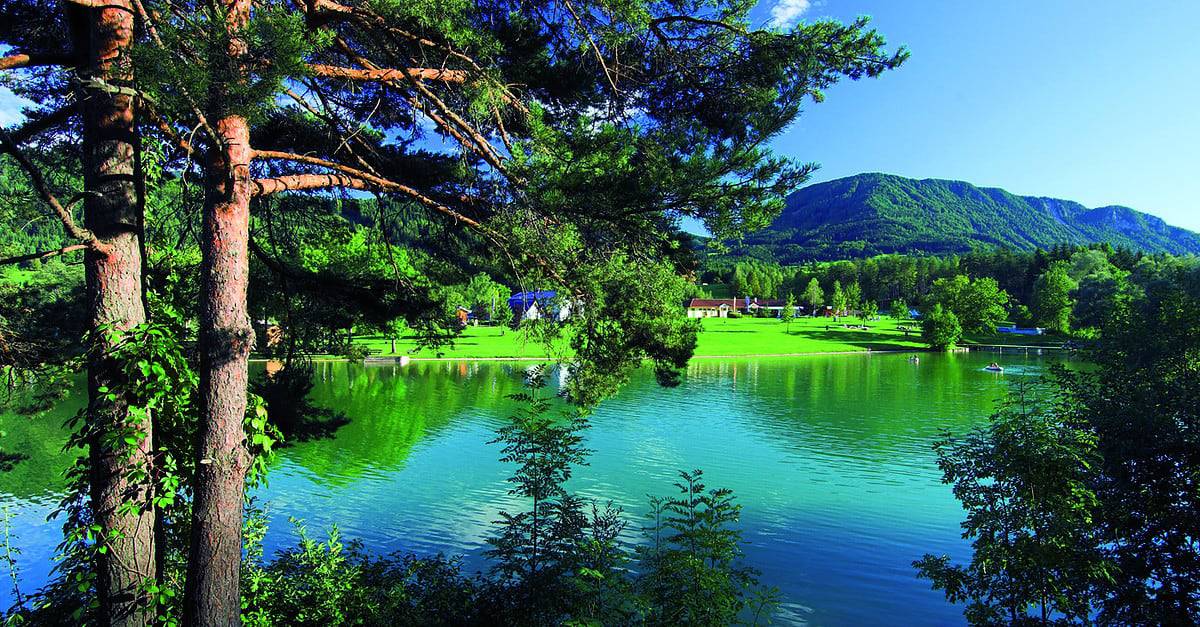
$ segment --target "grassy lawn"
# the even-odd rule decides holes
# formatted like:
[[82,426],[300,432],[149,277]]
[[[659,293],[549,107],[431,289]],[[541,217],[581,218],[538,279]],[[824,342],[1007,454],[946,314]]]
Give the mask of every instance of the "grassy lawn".
[[[722,356],[844,352],[874,350],[909,350],[922,347],[918,333],[913,333],[908,337],[896,329],[897,322],[887,319],[869,323],[870,330],[846,329],[842,324],[860,324],[856,318],[836,323],[826,319],[796,319],[788,332],[779,320],[744,318],[735,319],[705,318],[696,351],[696,356]],[[545,347],[522,332],[494,327],[468,327],[452,346],[443,346],[437,351],[429,349],[412,352],[416,347],[415,337],[397,339],[395,354],[408,354],[418,358],[444,357],[449,358],[544,358],[549,355]],[[384,356],[393,354],[390,340],[381,336],[362,336],[356,342]]]
[[742,317],[737,319],[708,318],[702,320],[703,330],[699,337],[696,356],[738,355],[760,355],[802,353],[824,353],[875,350],[908,350],[923,347],[918,333],[911,333],[908,337],[896,328],[900,323],[889,318],[866,323],[870,330],[848,329],[843,326],[863,324],[856,318],[841,319],[837,323],[825,318],[799,318],[791,323],[790,330],[779,320]]
[[[798,318],[791,324],[790,331],[777,319],[741,318],[703,318],[695,356],[776,355],[802,353],[828,353],[861,351],[912,350],[925,348],[918,330],[906,335],[896,327],[903,325],[918,329],[920,324],[912,320],[904,323],[886,318],[868,323],[869,330],[844,328],[862,323],[857,318],[843,319],[836,323],[826,318]],[[410,355],[416,358],[490,358],[543,359],[550,355],[545,346],[524,332],[498,327],[468,327],[454,343],[435,350],[427,348],[417,351],[415,336],[396,340],[396,353],[392,352],[391,342],[383,336],[361,336],[355,340],[378,355]],[[1053,336],[1022,336],[995,333],[967,335],[959,344],[963,346],[980,345],[1060,347],[1064,338]]]
[[383,336],[365,336],[357,338],[354,342],[382,355],[410,355],[417,358],[517,358],[540,359],[548,357],[549,353],[543,344],[530,337],[526,333],[505,327],[482,327],[469,327],[454,341],[453,345],[445,345],[436,349],[426,348],[419,350],[415,336],[409,336],[397,339],[393,354],[391,341]]

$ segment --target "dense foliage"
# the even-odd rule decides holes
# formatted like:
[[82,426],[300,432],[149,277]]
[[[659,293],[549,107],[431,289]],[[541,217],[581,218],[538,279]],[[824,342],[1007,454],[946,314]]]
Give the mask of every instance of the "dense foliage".
[[964,437],[949,437],[937,445],[941,467],[967,512],[963,536],[972,540],[976,552],[968,566],[952,565],[946,557],[926,556],[916,567],[953,601],[967,602],[966,614],[971,624],[1024,623],[1072,623],[1193,625],[1200,620],[1200,415],[1200,268],[1192,265],[1166,267],[1135,297],[1120,299],[1104,318],[1092,358],[1097,367],[1074,371],[1059,370],[1048,382],[1051,390],[1040,396],[1018,387],[1012,400],[985,429]]
[[921,323],[922,337],[926,344],[936,350],[952,350],[961,337],[962,327],[958,316],[952,311],[937,303],[932,306],[924,315]]
[[[990,334],[1003,321],[1022,326],[1038,326],[1054,333],[1096,337],[1110,312],[1134,299],[1178,269],[1195,266],[1196,256],[1151,255],[1106,245],[1060,246],[1051,249],[1020,252],[1001,248],[940,257],[891,254],[865,258],[782,266],[772,262],[711,254],[703,260],[698,280],[703,288],[713,292],[722,287],[734,292],[731,296],[773,296],[738,290],[756,286],[750,282],[741,283],[739,277],[782,276],[779,286],[769,285],[780,295],[794,294],[805,307],[844,305],[851,310],[865,310],[867,303],[874,302],[896,316],[907,317],[909,306],[925,311],[937,303],[956,314],[966,333]],[[842,297],[834,304],[838,285],[842,288]]]
[[1044,398],[1032,385],[1018,384],[1005,404],[985,428],[960,438],[949,435],[934,445],[946,481],[969,514],[963,525],[963,535],[972,541],[973,555],[968,566],[951,565],[947,557],[927,556],[916,564],[920,574],[945,592],[949,601],[965,604],[965,615],[972,625],[1062,622],[1070,625],[1090,620],[1093,584],[1109,577],[1112,570],[1100,551],[1094,526],[1100,504],[1088,480],[1098,460],[1095,437],[1090,431],[1063,418],[1063,399]]
[[[83,297],[41,285],[4,315],[5,368],[29,370],[75,357],[87,377],[88,407],[73,424],[82,456],[65,513],[64,565],[35,609],[105,624],[236,624],[242,613],[242,508],[247,480],[257,480],[282,425],[294,433],[312,427],[303,356],[320,351],[362,357],[355,332],[414,333],[428,346],[452,340],[468,315],[489,314],[506,291],[549,290],[573,313],[560,324],[529,325],[571,367],[562,394],[585,408],[614,393],[634,369],[649,363],[663,385],[675,385],[695,346],[696,325],[680,312],[690,253],[678,228],[684,218],[700,219],[711,232],[732,238],[769,222],[814,167],[775,155],[767,146],[813,101],[839,80],[878,76],[906,60],[861,18],[846,24],[825,20],[782,28],[752,25],[751,4],[716,0],[702,2],[428,3],[247,0],[119,0],[103,5],[16,0],[3,5],[0,33],[5,86],[32,103],[19,124],[0,133],[4,154],[0,219],[15,230],[0,245],[26,251],[1,260],[30,270],[47,258],[84,259]],[[312,610],[283,618],[319,621],[343,587],[287,576],[293,597]],[[38,316],[64,305],[89,314],[80,337],[39,337]],[[283,367],[251,387],[247,363],[253,349],[283,360]],[[282,567],[287,574],[316,567],[311,542]],[[714,527],[731,521],[727,494],[691,507],[719,512]],[[52,227],[18,225],[32,200]],[[711,597],[720,617],[738,608],[720,595]]]

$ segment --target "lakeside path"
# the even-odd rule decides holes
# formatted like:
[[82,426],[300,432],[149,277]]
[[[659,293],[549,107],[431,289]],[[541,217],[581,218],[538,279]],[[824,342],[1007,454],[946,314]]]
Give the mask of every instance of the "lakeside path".
[[[817,355],[924,351],[925,347],[918,331],[903,332],[899,326],[917,327],[917,322],[882,319],[866,323],[868,329],[852,328],[864,324],[856,318],[843,319],[805,318],[795,320],[789,328],[778,319],[743,318],[734,319],[709,318],[703,320],[694,358],[793,357]],[[354,342],[368,349],[377,357],[407,355],[414,360],[463,360],[536,361],[553,359],[545,347],[522,332],[500,327],[468,327],[452,345],[442,347],[437,351],[426,349],[416,351],[415,337],[397,338],[393,354],[391,341],[383,336],[361,336]],[[1028,343],[1031,338],[988,335],[967,338],[966,345]],[[1046,338],[1044,347],[1058,346],[1062,341]]]

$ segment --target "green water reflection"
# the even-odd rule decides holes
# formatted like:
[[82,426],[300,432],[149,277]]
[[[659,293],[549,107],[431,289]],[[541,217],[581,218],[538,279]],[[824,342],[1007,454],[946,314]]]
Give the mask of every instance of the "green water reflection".
[[[681,387],[663,390],[644,372],[594,413],[586,444],[596,452],[573,481],[574,490],[624,507],[635,531],[648,494],[666,494],[679,469],[704,468],[709,483],[734,489],[742,505],[748,560],[786,594],[782,622],[824,624],[961,624],[960,612],[915,578],[908,563],[926,551],[964,554],[957,524],[963,514],[940,479],[930,445],[943,427],[961,432],[985,419],[1012,379],[1041,373],[1052,360],[1036,355],[1003,355],[1003,376],[981,370],[995,355],[922,355],[918,365],[902,354],[741,360],[694,360]],[[507,396],[519,389],[526,363],[420,362],[404,366],[368,366],[317,362],[314,401],[352,418],[331,440],[301,443],[283,450],[265,487],[255,495],[266,506],[272,525],[268,547],[279,548],[295,540],[287,518],[300,517],[316,530],[335,524],[374,550],[463,554],[470,569],[487,567],[480,554],[498,510],[512,504],[503,481],[510,471],[496,460],[493,431],[512,408]],[[75,409],[69,404],[38,420],[19,422],[5,415],[4,429],[32,455],[12,473],[0,474],[0,496],[17,511],[27,588],[44,581],[45,571],[34,563],[52,550],[57,526],[42,521],[68,461],[57,452],[62,443],[61,419]]]

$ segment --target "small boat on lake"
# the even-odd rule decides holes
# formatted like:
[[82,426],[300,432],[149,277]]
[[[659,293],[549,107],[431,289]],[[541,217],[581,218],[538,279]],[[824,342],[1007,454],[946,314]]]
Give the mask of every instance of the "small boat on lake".
[[1000,373],[1004,372],[1004,368],[997,363],[993,362],[984,368],[984,370],[992,372],[1000,372]]

